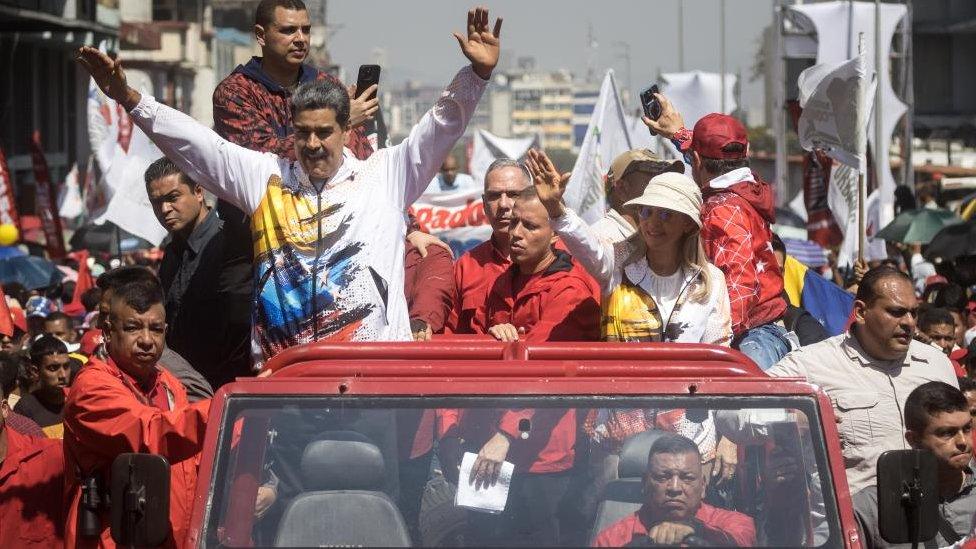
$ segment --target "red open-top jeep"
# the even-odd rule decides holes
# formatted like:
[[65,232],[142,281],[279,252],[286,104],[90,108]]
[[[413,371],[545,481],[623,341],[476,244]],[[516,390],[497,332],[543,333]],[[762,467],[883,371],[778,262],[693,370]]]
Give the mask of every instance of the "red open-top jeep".
[[[716,508],[735,510],[753,519],[755,546],[860,547],[831,405],[825,395],[803,380],[769,378],[742,354],[722,348],[698,345],[571,343],[526,344],[458,339],[427,343],[319,344],[288,350],[270,361],[270,377],[240,380],[222,388],[214,399],[202,458],[188,546],[340,546],[479,545],[487,539],[498,545],[534,545],[543,522],[559,524],[556,543],[569,546],[591,545],[602,530],[637,510],[645,499],[644,480],[650,446],[663,431],[675,430],[697,443],[710,478],[703,502]],[[485,525],[502,518],[455,505],[455,484],[449,481],[457,454],[426,450],[445,417],[478,418],[483,424],[468,425],[469,436],[455,439],[460,451],[476,453],[495,427],[490,419],[508,411],[528,411],[508,455],[515,456],[518,444],[544,445],[553,434],[551,418],[573,414],[576,432],[573,466],[563,471],[565,492],[555,516],[542,518],[528,508],[486,533]],[[714,464],[714,446],[722,437],[735,444],[735,476],[725,479]],[[616,436],[605,428],[615,419],[637,417],[646,422]],[[274,504],[256,513],[258,494],[276,493]],[[690,536],[683,545],[710,545],[700,537]],[[515,478],[527,474],[516,462]]]

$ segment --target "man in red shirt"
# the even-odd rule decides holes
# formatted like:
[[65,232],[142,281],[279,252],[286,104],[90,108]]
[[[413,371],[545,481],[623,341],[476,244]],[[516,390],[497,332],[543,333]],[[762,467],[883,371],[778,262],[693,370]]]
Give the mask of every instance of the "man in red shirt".
[[662,106],[662,115],[655,121],[644,117],[644,122],[653,131],[673,141],[691,165],[693,177],[702,189],[704,202],[702,209],[702,239],[707,254],[712,263],[724,273],[728,287],[734,336],[733,346],[751,358],[765,371],[792,349],[782,320],[786,307],[783,292],[782,274],[772,250],[770,224],[775,221],[775,205],[772,187],[750,170],[748,156],[749,146],[745,127],[733,117],[717,113],[708,114],[696,123],[693,131],[687,129],[681,116],[664,96],[657,94]]
[[531,177],[523,165],[512,159],[498,159],[490,165],[485,175],[483,201],[486,217],[492,228],[492,234],[489,240],[468,251],[457,260],[454,269],[456,293],[453,310],[449,316],[446,328],[447,332],[463,334],[486,333],[489,326],[485,325],[485,306],[489,292],[498,276],[511,266],[510,251],[510,223],[515,200],[523,190],[531,186]]
[[9,425],[6,420],[12,414],[7,404],[5,392],[0,387],[0,547],[16,547],[59,548],[64,545],[63,538],[64,531],[63,508],[64,461],[61,441],[25,435]]
[[160,454],[170,462],[170,514],[171,534],[164,546],[182,547],[188,530],[198,464],[210,403],[209,398],[190,405],[184,387],[177,378],[157,364],[163,351],[166,326],[162,290],[158,281],[141,279],[115,288],[112,293],[104,334],[108,359],[104,362],[94,358],[79,372],[69,394],[64,413],[64,447],[66,467],[67,514],[65,538],[69,547],[115,547],[110,534],[108,509],[103,506],[96,510],[100,520],[99,530],[92,535],[78,531],[78,516],[84,478],[96,478],[102,495],[111,485],[110,466],[118,454],[135,452]]
[[500,274],[492,285],[487,299],[484,323],[489,334],[501,341],[596,341],[600,339],[600,327],[601,313],[599,305],[600,290],[598,284],[568,252],[555,248],[557,237],[551,227],[548,212],[535,193],[535,187],[530,186],[522,192],[512,211],[509,233],[509,248],[513,265]]
[[611,525],[599,533],[594,543],[596,547],[648,546],[652,545],[723,546],[753,546],[756,540],[754,520],[747,515],[714,507],[702,502],[707,486],[707,481],[703,473],[700,453],[694,442],[678,434],[664,433],[651,446],[644,483],[645,502],[639,510]]
[[[576,455],[576,409],[557,408],[521,409],[471,409],[442,412],[442,429],[464,441],[464,448],[478,454],[469,477],[458,479],[478,486],[495,484],[505,460],[515,465],[506,511],[499,515],[472,514],[468,520],[473,545],[499,545],[515,540],[528,545],[545,546],[560,543],[565,525],[560,524],[559,508],[567,494]],[[491,287],[483,316],[473,316],[476,327],[487,326],[482,332],[504,341],[597,341],[600,336],[599,286],[567,252],[555,248],[556,236],[550,226],[547,210],[537,198],[534,186],[527,186],[511,208],[508,236],[512,265],[497,277]]]

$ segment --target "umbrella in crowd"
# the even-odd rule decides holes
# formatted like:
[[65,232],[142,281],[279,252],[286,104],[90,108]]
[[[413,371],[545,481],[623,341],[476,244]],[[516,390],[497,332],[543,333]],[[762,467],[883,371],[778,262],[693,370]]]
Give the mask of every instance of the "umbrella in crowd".
[[775,210],[775,220],[778,225],[788,226],[806,229],[806,221],[799,215],[789,208],[781,207],[777,207]]
[[0,260],[5,259],[22,256],[29,255],[17,246],[0,246]]
[[805,265],[809,267],[817,268],[828,264],[827,251],[817,243],[804,239],[782,238],[784,244],[788,255],[792,256]]
[[16,282],[21,284],[29,290],[44,288],[60,282],[65,275],[57,267],[53,262],[37,256],[19,256],[0,260],[0,283],[6,284]]
[[888,241],[907,243],[929,243],[942,228],[960,221],[959,217],[949,210],[921,208],[923,209],[908,210],[901,213],[890,223],[880,230],[875,236]]
[[153,248],[152,244],[121,229],[109,222],[100,225],[90,224],[78,229],[72,236],[70,240],[71,248],[77,250],[86,249],[92,252],[99,252],[116,255],[135,250]]
[[976,221],[968,221],[945,227],[932,238],[926,251],[926,257],[931,260],[954,261],[960,257],[976,255]]

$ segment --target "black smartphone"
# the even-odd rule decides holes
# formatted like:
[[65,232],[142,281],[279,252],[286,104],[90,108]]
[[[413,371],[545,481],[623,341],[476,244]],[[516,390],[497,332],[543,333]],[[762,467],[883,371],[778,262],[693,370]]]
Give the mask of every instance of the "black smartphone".
[[662,108],[660,103],[654,94],[660,93],[659,92],[658,86],[655,84],[644,90],[640,94],[640,100],[645,116],[650,119],[655,121],[662,115]]
[[[356,86],[356,98],[359,98],[371,85],[378,85],[381,68],[379,65],[360,65]],[[375,91],[370,97],[365,99],[372,98],[375,94]]]

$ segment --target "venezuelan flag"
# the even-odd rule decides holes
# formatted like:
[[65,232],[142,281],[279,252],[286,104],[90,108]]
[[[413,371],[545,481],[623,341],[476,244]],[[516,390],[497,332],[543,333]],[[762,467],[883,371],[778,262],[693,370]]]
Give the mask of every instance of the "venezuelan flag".
[[822,324],[831,337],[844,332],[853,307],[854,296],[821,276],[791,256],[787,255],[784,266],[784,288],[792,305],[804,308]]

